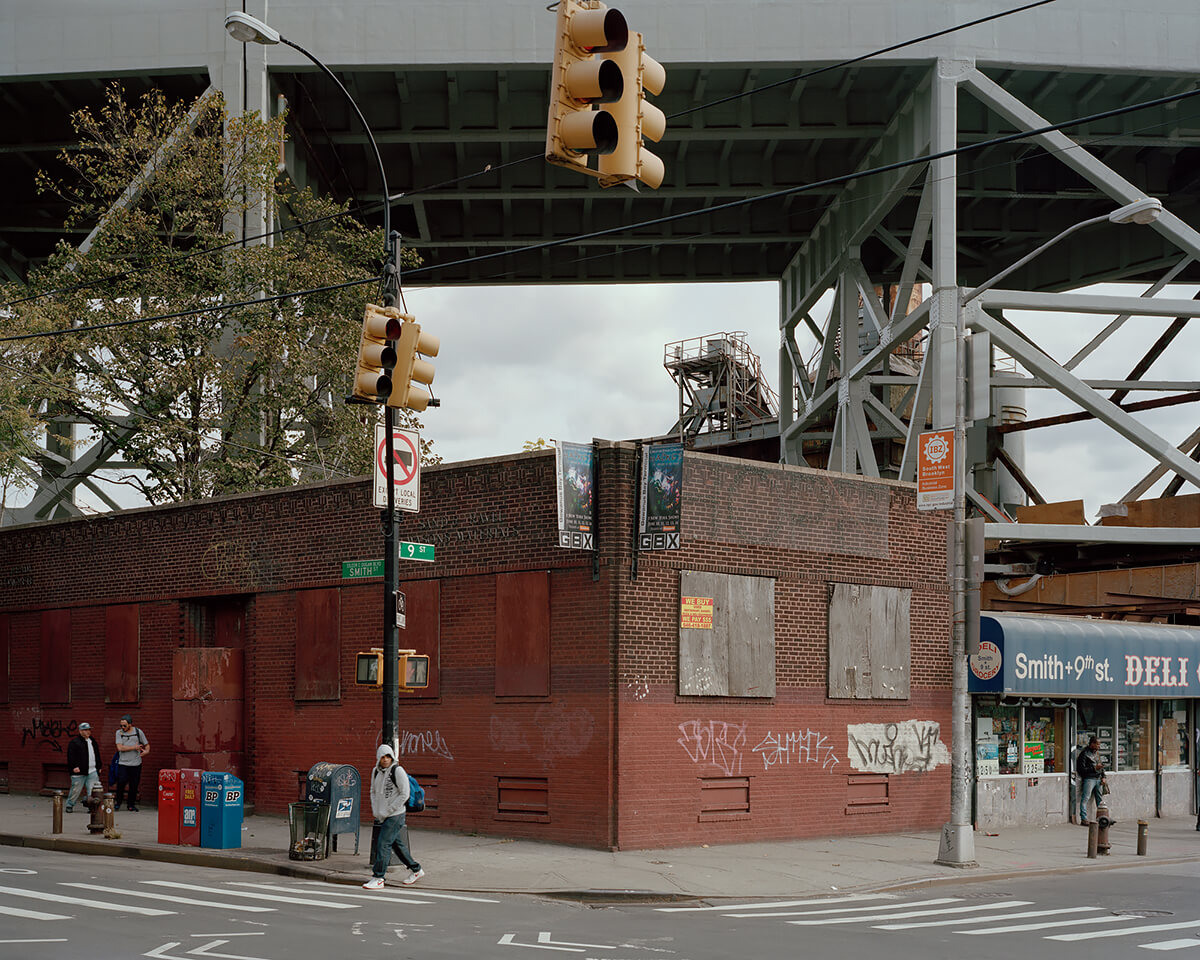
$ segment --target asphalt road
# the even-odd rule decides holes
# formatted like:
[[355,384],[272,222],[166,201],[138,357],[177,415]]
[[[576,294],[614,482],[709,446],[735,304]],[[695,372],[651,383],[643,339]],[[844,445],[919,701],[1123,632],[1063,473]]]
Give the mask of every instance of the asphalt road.
[[134,960],[253,960],[411,958],[578,958],[586,960],[720,960],[731,957],[926,960],[936,958],[1076,957],[1100,960],[1179,952],[1200,958],[1200,906],[1195,895],[1200,864],[1068,874],[1048,878],[942,885],[878,894],[831,893],[828,897],[765,901],[736,899],[674,904],[581,904],[528,895],[476,895],[397,886],[381,892],[261,874],[52,853],[0,847],[0,960]]

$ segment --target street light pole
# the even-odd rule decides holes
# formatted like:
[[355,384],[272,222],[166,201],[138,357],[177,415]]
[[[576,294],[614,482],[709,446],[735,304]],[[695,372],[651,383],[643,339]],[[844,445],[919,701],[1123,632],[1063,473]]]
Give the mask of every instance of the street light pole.
[[[399,700],[398,626],[396,616],[396,598],[398,586],[397,524],[395,504],[394,410],[385,403],[386,506],[382,512],[384,539],[384,554],[382,720],[381,742],[397,748]],[[281,43],[294,48],[321,70],[343,94],[364,129],[378,165],[381,184],[384,242],[383,277],[383,306],[396,306],[399,298],[399,237],[391,233],[390,202],[385,168],[373,133],[357,103],[333,72],[319,59],[300,45],[287,39],[262,21],[245,13],[233,12],[225,19],[225,29],[235,40],[269,45]]]

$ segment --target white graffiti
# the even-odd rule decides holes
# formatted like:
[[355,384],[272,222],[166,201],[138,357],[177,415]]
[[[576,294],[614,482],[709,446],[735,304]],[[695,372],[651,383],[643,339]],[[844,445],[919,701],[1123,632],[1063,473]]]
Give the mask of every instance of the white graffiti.
[[793,763],[800,764],[808,763],[819,764],[827,771],[840,762],[832,743],[827,736],[817,731],[808,729],[778,734],[769,731],[759,744],[753,748],[753,752],[759,753],[766,769],[776,765]]
[[592,713],[584,708],[569,709],[560,704],[539,706],[534,718],[535,725],[541,732],[543,740],[543,756],[559,755],[576,756],[585,751],[592,739],[595,723]]
[[632,699],[639,701],[643,700],[649,695],[649,682],[643,677],[637,677],[627,682],[626,687],[629,692]]
[[886,773],[926,772],[950,761],[949,749],[940,739],[940,724],[932,721],[908,720],[899,722],[847,725],[848,757],[852,769],[863,772]]
[[517,720],[500,717],[494,715],[490,718],[489,739],[493,750],[508,752],[529,751],[529,745],[522,724]]
[[399,755],[411,755],[419,753],[429,753],[450,760],[454,759],[446,741],[442,737],[439,731],[428,730],[424,731],[403,731],[399,738]]
[[746,742],[747,721],[739,725],[722,721],[703,721],[696,719],[679,724],[678,728],[682,735],[677,741],[685,750],[695,763],[708,762],[720,768],[727,776],[740,775],[742,771],[742,748]]

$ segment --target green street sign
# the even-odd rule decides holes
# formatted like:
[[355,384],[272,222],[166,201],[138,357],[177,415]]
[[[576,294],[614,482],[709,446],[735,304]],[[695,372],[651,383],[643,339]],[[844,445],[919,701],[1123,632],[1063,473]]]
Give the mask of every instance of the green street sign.
[[399,545],[399,559],[404,560],[409,560],[427,562],[435,562],[435,545],[429,544],[401,541]]
[[384,576],[384,563],[382,559],[369,560],[342,561],[342,579],[350,579],[380,577]]

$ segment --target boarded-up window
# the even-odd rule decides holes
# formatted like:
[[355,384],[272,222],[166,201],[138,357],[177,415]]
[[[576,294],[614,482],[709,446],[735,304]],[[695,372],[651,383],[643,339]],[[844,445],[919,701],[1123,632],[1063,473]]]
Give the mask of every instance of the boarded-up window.
[[548,779],[544,777],[530,777],[502,776],[497,778],[497,805],[496,820],[506,820],[540,822],[550,822],[548,799]]
[[71,692],[71,647],[70,642],[71,614],[69,610],[43,611],[41,618],[39,681],[39,698],[41,703],[60,704],[70,703]]
[[9,699],[10,679],[10,616],[6,614],[0,614],[0,703],[7,703]]
[[775,686],[774,579],[690,571],[680,571],[680,585],[678,681],[680,695],[758,697],[774,697]]
[[140,617],[138,604],[109,605],[105,611],[105,699],[108,704],[136,703],[139,698]]
[[340,593],[338,587],[297,591],[296,601],[295,700],[337,700],[340,696]]
[[400,582],[399,589],[405,595],[406,625],[399,632],[399,649],[414,649],[417,654],[427,655],[429,659],[428,686],[408,692],[401,690],[400,698],[439,697],[440,659],[440,581],[434,580]]
[[911,590],[894,587],[835,583],[830,585],[828,617],[828,695],[833,698],[884,699],[908,699],[910,690],[910,614]]
[[495,696],[549,696],[550,686],[549,574],[544,571],[496,574],[495,635]]

